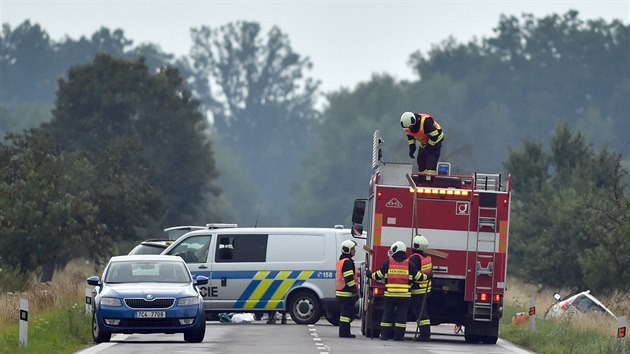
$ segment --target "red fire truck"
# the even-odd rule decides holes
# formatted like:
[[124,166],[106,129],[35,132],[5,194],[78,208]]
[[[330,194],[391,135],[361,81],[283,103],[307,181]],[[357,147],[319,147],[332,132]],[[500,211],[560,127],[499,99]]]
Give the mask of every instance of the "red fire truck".
[[[450,164],[441,162],[438,166],[438,175],[412,173],[412,164],[384,163],[381,159],[381,144],[380,133],[376,130],[374,137],[372,166],[374,170],[367,199],[355,200],[352,219],[355,229],[363,229],[367,234],[365,267],[376,272],[388,257],[389,248],[395,241],[403,241],[408,247],[416,234],[423,234],[429,241],[429,252],[433,251],[433,270],[432,289],[426,304],[432,325],[451,323],[463,329],[466,342],[497,343],[499,322],[503,314],[503,298],[506,287],[506,274],[511,186],[511,177],[503,178],[501,174],[475,173],[468,175],[450,175]],[[361,282],[363,292],[360,307],[363,334],[370,337],[378,337],[384,306],[384,284],[363,278]],[[409,321],[415,320],[410,313]]]

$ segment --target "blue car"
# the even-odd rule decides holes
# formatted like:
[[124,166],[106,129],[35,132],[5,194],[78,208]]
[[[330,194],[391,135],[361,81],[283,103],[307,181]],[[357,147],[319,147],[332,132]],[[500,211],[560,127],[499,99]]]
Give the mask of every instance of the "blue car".
[[113,333],[183,333],[185,341],[198,343],[204,339],[206,326],[203,305],[203,299],[196,286],[208,284],[208,278],[204,276],[193,277],[184,261],[179,256],[151,255],[113,256],[104,270],[102,281],[98,276],[87,277],[87,283],[96,287],[96,295],[93,302],[92,329],[93,340],[97,343],[108,342]]

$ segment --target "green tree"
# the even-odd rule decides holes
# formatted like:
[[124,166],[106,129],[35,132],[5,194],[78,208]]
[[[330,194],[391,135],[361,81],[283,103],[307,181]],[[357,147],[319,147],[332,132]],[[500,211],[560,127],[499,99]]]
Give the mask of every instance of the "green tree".
[[[496,168],[496,162],[506,160],[506,147],[527,137],[545,140],[551,139],[554,127],[558,122],[568,120],[598,147],[607,145],[620,152],[629,151],[627,134],[622,133],[630,130],[630,120],[626,117],[630,108],[630,100],[621,98],[630,96],[630,27],[618,21],[606,22],[602,20],[586,21],[580,20],[577,11],[570,11],[563,15],[551,15],[538,19],[526,13],[521,18],[502,16],[492,37],[468,43],[458,43],[451,38],[434,47],[426,57],[419,51],[411,55],[410,64],[425,84],[439,76],[447,76],[467,89],[462,108],[466,110],[449,118],[443,125],[461,127],[473,135],[458,135],[458,141],[469,141],[475,148],[473,157],[478,167]],[[439,117],[438,111],[433,106],[426,107]]]
[[19,269],[20,273],[39,272],[41,281],[50,281],[56,266],[63,266],[72,258],[88,250],[87,246],[98,246],[100,242],[95,242],[106,236],[104,225],[97,222],[95,215],[98,209],[92,197],[90,185],[94,177],[93,168],[89,161],[78,154],[63,154],[51,138],[42,130],[31,130],[22,135],[9,135],[9,145],[0,145],[0,206],[0,256],[3,261]]
[[125,137],[142,148],[132,152],[135,157],[130,161],[137,161],[148,170],[150,185],[156,188],[163,202],[160,216],[156,223],[160,227],[195,222],[200,215],[206,215],[204,194],[216,195],[220,192],[216,184],[217,173],[214,163],[213,152],[206,134],[207,127],[198,106],[176,69],[168,66],[153,76],[142,60],[128,61],[105,55],[97,55],[92,64],[74,67],[69,71],[68,80],[60,80],[56,106],[49,128],[53,130],[63,151],[83,150],[95,158],[107,157],[102,152],[103,148],[116,141]]
[[[205,26],[192,29],[193,46],[191,50],[190,77],[194,79],[194,87],[204,105],[210,111],[214,131],[222,143],[226,144],[237,161],[231,161],[240,166],[240,174],[244,174],[252,180],[258,194],[243,200],[234,198],[242,187],[233,183],[238,178],[230,178],[225,185],[226,190],[232,197],[232,203],[241,211],[254,210],[261,200],[268,216],[270,210],[282,216],[286,214],[290,183],[294,180],[299,161],[304,157],[311,141],[312,127],[318,116],[315,106],[319,83],[306,76],[312,65],[308,57],[303,57],[293,51],[288,36],[275,26],[266,35],[262,33],[260,25],[252,22],[235,22],[213,29]],[[251,216],[240,213],[241,217],[251,221]]]
[[628,265],[628,247],[629,235],[624,233],[628,225],[628,207],[624,189],[626,171],[621,166],[621,155],[602,149],[598,154],[585,140],[584,134],[574,132],[564,123],[558,127],[550,143],[550,152],[544,152],[540,143],[526,141],[521,151],[511,150],[505,166],[513,175],[513,188],[511,233],[509,267],[511,271],[529,281],[552,287],[588,287],[594,290],[605,290],[627,288],[629,274],[626,270]]
[[368,184],[371,173],[372,143],[374,131],[382,128],[383,139],[386,143],[383,153],[386,161],[398,160],[396,156],[407,156],[406,149],[405,137],[398,123],[399,116],[397,112],[392,112],[390,107],[400,107],[401,89],[391,76],[373,76],[371,82],[359,84],[354,92],[344,90],[328,95],[329,107],[323,112],[322,121],[315,129],[318,139],[304,161],[302,172],[293,187],[293,197],[290,209],[292,224],[302,226],[332,226],[336,224],[349,225],[353,199],[366,197]]

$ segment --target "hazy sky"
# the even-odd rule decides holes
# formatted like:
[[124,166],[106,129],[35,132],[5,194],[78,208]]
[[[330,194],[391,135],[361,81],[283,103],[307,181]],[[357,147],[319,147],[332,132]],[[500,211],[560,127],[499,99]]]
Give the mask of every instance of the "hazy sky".
[[501,14],[519,16],[523,13],[533,13],[537,18],[553,13],[564,14],[571,9],[578,10],[582,20],[602,18],[608,21],[617,19],[628,25],[630,14],[630,0],[581,0],[567,1],[545,0],[511,1],[438,0],[376,1],[323,0],[315,1],[294,0],[290,1],[237,0],[223,1],[201,0],[192,1],[88,0],[61,1],[57,0],[0,0],[1,23],[9,23],[12,29],[27,19],[42,26],[52,39],[58,41],[67,36],[77,40],[81,35],[89,36],[102,27],[124,29],[125,36],[134,41],[134,45],[145,42],[157,44],[166,52],[180,56],[187,54],[191,46],[190,28],[204,26],[216,27],[239,20],[255,21],[261,24],[265,34],[274,24],[289,36],[293,49],[301,55],[310,57],[314,66],[309,75],[321,81],[324,92],[342,87],[353,88],[359,82],[368,81],[373,73],[388,73],[399,79],[414,79],[407,64],[410,54],[419,49],[425,54],[434,45],[451,36],[462,42],[492,36]]

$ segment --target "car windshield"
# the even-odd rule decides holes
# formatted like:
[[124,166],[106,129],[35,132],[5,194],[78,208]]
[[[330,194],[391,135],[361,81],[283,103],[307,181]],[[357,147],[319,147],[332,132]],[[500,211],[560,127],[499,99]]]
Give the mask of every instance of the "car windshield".
[[604,309],[589,298],[585,295],[581,295],[574,300],[572,304],[577,310],[584,313],[589,312],[598,312],[607,313]]
[[171,283],[189,283],[191,279],[188,271],[182,262],[175,261],[151,260],[139,260],[137,261],[124,261],[112,262],[109,266],[105,278],[105,283],[129,283],[148,282]]

